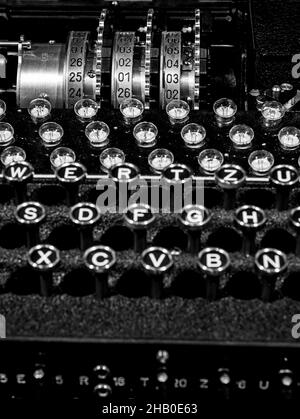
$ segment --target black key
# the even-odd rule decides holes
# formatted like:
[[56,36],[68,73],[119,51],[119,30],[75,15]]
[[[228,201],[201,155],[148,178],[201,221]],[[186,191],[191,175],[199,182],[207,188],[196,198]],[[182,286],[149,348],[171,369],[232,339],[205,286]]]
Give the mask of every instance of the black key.
[[45,208],[38,202],[28,201],[30,202],[25,202],[17,206],[15,213],[15,217],[19,224],[23,225],[26,230],[26,239],[28,247],[32,247],[36,245],[40,241],[39,232],[39,227],[42,222],[45,218],[46,214]]
[[151,278],[151,298],[161,298],[163,293],[163,282],[164,274],[172,268],[173,264],[173,259],[171,253],[167,249],[160,247],[152,247],[145,249],[141,256],[142,260],[142,265],[143,267]]
[[297,235],[296,240],[296,248],[295,250],[296,256],[300,256],[300,206],[291,210],[290,215],[290,222],[296,232]]
[[84,250],[91,246],[93,242],[93,230],[94,226],[100,218],[100,212],[98,208],[95,204],[90,203],[79,203],[73,206],[70,211],[70,218],[75,225],[79,227],[80,243],[80,249]]
[[[183,194],[187,195],[192,192],[192,173],[191,169],[187,166],[183,164],[172,164],[162,171],[162,177],[162,208],[163,212],[174,212],[179,213],[182,209],[182,200]],[[183,191],[183,187],[185,188]]]
[[286,271],[288,266],[287,262],[287,258],[285,254],[277,249],[269,248],[265,248],[258,251],[255,255],[255,263],[256,269],[259,275],[262,285],[261,299],[267,302],[272,300],[272,295],[273,295],[277,278],[281,275]]
[[116,255],[114,250],[107,246],[98,245],[89,248],[85,251],[84,256],[84,262],[86,267],[94,274],[95,280],[95,293],[98,298],[103,298],[108,295],[108,286],[109,274],[110,270],[116,262]]
[[16,206],[17,205],[27,200],[27,185],[29,181],[33,178],[34,170],[32,165],[25,161],[20,162],[13,162],[7,165],[4,169],[3,173],[4,177],[9,183],[13,185],[14,189],[15,199]]
[[201,235],[201,231],[206,224],[210,221],[211,215],[207,209],[203,206],[199,205],[188,205],[183,208],[181,213],[178,217],[179,221],[185,228],[187,230],[189,239],[188,244],[188,251],[193,254],[197,254],[200,249]]
[[206,296],[209,301],[214,301],[217,297],[217,293],[221,276],[227,271],[230,265],[230,258],[228,253],[224,249],[213,247],[205,248],[199,252],[198,257],[198,265],[203,273],[206,280]]
[[119,163],[113,166],[111,170],[110,169],[110,174],[114,181],[120,184],[121,183],[128,184],[136,180],[139,176],[139,169],[134,165],[130,163],[125,162],[123,163]]
[[223,205],[224,209],[229,210],[234,208],[236,200],[236,195],[238,188],[242,186],[246,179],[246,173],[242,167],[235,165],[226,164],[221,166],[219,170],[215,173],[215,178],[218,185],[223,189],[224,197]]
[[53,271],[60,261],[60,257],[59,250],[52,245],[44,244],[40,244],[33,247],[29,250],[28,257],[28,262],[31,267],[39,272],[40,276],[40,294],[43,296],[48,296],[51,294],[53,282]]
[[256,234],[259,229],[266,223],[266,219],[265,212],[260,208],[256,206],[250,205],[245,205],[237,209],[235,213],[235,221],[238,226],[241,230],[243,234],[243,247],[242,249],[244,254],[247,255],[253,254],[255,250],[255,244]]
[[166,182],[171,183],[181,183],[183,184],[189,181],[192,176],[192,172],[190,168],[187,166],[183,164],[178,164],[174,163],[169,166],[163,171],[163,176]]
[[115,183],[117,188],[117,206],[120,212],[125,211],[128,207],[128,202],[131,195],[135,191],[129,190],[129,185],[134,185],[139,180],[140,172],[138,168],[134,164],[123,162],[125,163],[119,163],[113,166],[109,172],[110,176]]
[[144,204],[134,204],[129,207],[124,215],[125,220],[128,226],[133,230],[134,236],[134,251],[138,253],[142,252],[146,248],[147,242],[147,229],[152,225],[155,220],[155,216],[152,212],[151,206]]
[[66,163],[58,167],[55,172],[57,178],[61,184],[65,187],[67,195],[67,205],[74,205],[78,201],[79,193],[79,186],[86,176],[86,168],[81,164],[77,162],[71,163]]
[[299,181],[299,177],[298,170],[292,166],[288,165],[278,165],[274,166],[270,173],[270,179],[272,183],[276,188],[277,192],[276,201],[276,209],[280,211],[288,209],[288,204],[290,192],[293,186]]

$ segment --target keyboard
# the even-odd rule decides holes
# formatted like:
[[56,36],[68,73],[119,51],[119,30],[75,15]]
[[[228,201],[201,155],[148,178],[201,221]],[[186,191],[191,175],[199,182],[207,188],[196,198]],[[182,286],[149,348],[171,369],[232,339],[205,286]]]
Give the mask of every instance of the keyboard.
[[[225,2],[200,6],[190,1],[187,8],[160,4],[157,9],[122,2],[95,10],[91,1],[83,12],[82,4],[60,2],[58,10],[52,5],[4,8],[13,28],[10,40],[0,34],[0,159],[2,167],[0,178],[0,330],[2,355],[0,359],[0,393],[4,401],[80,403],[110,409],[128,400],[145,414],[144,400],[156,414],[179,414],[180,404],[195,410],[202,404],[235,400],[288,401],[299,397],[298,347],[300,314],[299,309],[300,202],[299,175],[300,156],[299,93],[296,80],[287,72],[272,84],[274,74],[264,83],[260,59],[265,58],[265,75],[272,60],[261,39],[260,13],[266,2],[252,11],[247,1],[239,4],[238,12]],[[256,76],[249,71],[254,53],[250,28],[257,36]],[[58,25],[58,12],[66,27],[58,27],[58,42],[51,39],[54,21]],[[28,34],[15,42],[16,27]],[[12,82],[10,66],[19,72]],[[44,24],[47,42],[38,30]],[[234,35],[243,33],[240,46]],[[94,33],[85,32],[92,21]],[[122,12],[129,20],[122,23]]]

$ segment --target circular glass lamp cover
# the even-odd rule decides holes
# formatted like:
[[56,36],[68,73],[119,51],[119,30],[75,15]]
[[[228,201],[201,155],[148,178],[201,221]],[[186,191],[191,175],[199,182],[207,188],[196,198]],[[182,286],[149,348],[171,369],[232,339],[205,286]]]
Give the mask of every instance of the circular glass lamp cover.
[[50,157],[50,161],[53,167],[57,168],[66,163],[71,163],[75,162],[76,158],[75,152],[71,149],[66,147],[60,147],[56,149],[51,153]]
[[224,157],[222,153],[219,151],[215,149],[206,149],[199,153],[198,157],[198,161],[199,165],[204,172],[209,174],[213,174],[215,172],[222,166],[224,161]]
[[148,162],[150,166],[154,171],[159,173],[169,166],[174,162],[174,157],[173,153],[166,149],[155,149],[149,154],[148,158]]
[[255,173],[259,175],[264,175],[268,173],[270,171],[274,164],[274,158],[273,154],[266,150],[257,150],[253,152],[249,155],[248,161],[249,165],[253,171]]
[[114,166],[118,164],[126,162],[125,161],[125,155],[123,151],[117,148],[107,148],[100,154],[99,158],[102,170],[107,173]]

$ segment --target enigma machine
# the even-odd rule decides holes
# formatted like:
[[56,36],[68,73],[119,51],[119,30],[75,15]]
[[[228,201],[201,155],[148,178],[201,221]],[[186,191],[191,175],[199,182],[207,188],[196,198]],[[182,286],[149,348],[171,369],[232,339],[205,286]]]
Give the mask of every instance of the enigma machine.
[[4,404],[52,409],[56,417],[62,405],[89,408],[98,415],[128,413],[139,417],[145,414],[199,416],[203,405],[226,405],[232,400],[287,403],[300,398],[300,188],[299,181],[300,147],[300,82],[300,6],[297,1],[171,0],[125,1],[1,0],[0,9],[0,410]]

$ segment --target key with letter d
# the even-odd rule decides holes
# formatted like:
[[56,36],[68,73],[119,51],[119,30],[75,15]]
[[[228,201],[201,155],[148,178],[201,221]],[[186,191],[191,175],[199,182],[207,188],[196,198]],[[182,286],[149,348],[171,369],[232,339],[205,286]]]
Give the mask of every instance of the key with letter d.
[[97,206],[91,203],[88,202],[84,203],[79,203],[73,206],[70,211],[70,219],[75,225],[79,227],[80,241],[80,249],[84,250],[88,247],[93,243],[93,228],[96,223],[100,217],[100,212]]

